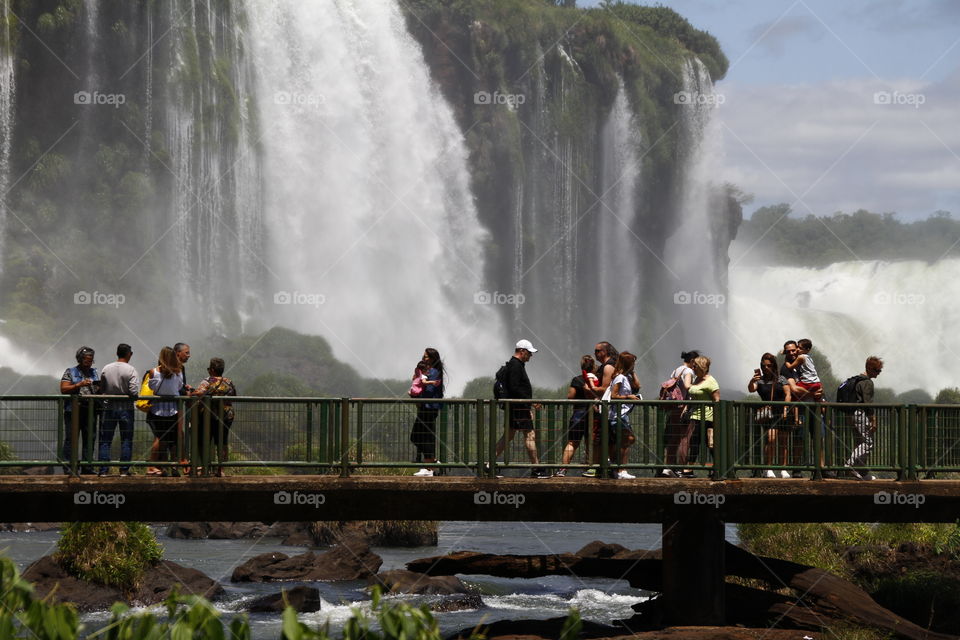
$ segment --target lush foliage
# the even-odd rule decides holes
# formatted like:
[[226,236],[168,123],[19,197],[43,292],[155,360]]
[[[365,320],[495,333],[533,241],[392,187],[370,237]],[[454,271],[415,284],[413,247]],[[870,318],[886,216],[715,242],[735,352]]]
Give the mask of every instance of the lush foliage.
[[794,216],[789,205],[779,204],[758,209],[749,220],[744,221],[739,230],[737,242],[752,248],[748,255],[755,256],[768,264],[818,267],[842,261],[861,260],[902,260],[909,259],[930,261],[945,257],[957,257],[960,253],[960,221],[954,220],[948,212],[937,212],[927,219],[911,223],[903,223],[892,213],[879,214],[861,210],[852,214],[836,213],[831,216]]
[[162,556],[163,549],[148,526],[137,522],[93,522],[89,523],[71,523],[64,526],[55,558],[66,570],[79,578],[103,585],[116,587],[128,592],[137,588],[146,569],[157,564]]
[[955,388],[946,388],[939,391],[934,401],[939,404],[960,404],[960,388],[953,387]]
[[[85,637],[109,640],[150,640],[202,638],[206,640],[250,640],[251,628],[245,616],[238,616],[225,624],[216,608],[200,596],[184,596],[174,592],[164,601],[165,615],[159,616],[151,612],[133,613],[127,605],[118,603],[113,606],[111,620],[104,628]],[[299,621],[295,610],[289,606],[283,611],[282,636],[284,640],[331,640],[336,637],[346,640],[438,640],[442,637],[436,620],[425,606],[415,607],[403,602],[385,603],[376,588],[373,593],[372,618],[356,608],[341,634],[331,634],[328,626],[314,630]],[[30,637],[36,640],[79,640],[83,628],[73,606],[36,599],[31,584],[21,578],[13,562],[0,556],[0,638]],[[573,610],[564,627],[574,638],[580,626],[579,615]],[[470,636],[471,640],[481,640],[484,636],[475,630]]]

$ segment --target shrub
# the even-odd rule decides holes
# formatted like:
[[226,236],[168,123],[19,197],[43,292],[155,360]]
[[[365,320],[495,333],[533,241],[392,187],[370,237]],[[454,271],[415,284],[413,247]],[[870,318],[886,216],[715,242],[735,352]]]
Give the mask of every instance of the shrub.
[[81,579],[107,586],[113,586],[129,593],[138,587],[146,570],[158,563],[162,556],[163,548],[157,541],[153,533],[146,524],[135,522],[68,523],[63,529],[55,559],[65,570]]

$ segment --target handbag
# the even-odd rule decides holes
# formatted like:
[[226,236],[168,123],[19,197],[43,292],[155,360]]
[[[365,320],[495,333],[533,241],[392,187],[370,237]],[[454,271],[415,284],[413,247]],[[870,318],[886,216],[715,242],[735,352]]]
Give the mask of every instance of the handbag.
[[[152,375],[153,370],[149,370],[145,375],[142,381],[138,396],[142,397],[145,396],[153,396],[155,395],[153,391],[149,386],[149,381]],[[139,399],[135,401],[135,405],[138,410],[145,412],[149,412],[151,405],[151,400],[147,399]]]

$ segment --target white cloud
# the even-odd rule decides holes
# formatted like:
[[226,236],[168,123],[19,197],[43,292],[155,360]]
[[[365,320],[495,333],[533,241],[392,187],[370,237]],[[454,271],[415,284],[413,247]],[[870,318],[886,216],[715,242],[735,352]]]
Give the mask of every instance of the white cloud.
[[794,40],[817,41],[824,35],[825,30],[818,20],[809,15],[784,16],[778,20],[761,23],[751,28],[748,32],[747,37],[749,41],[755,43],[757,48],[775,56],[780,56],[785,52],[789,41]]
[[860,80],[807,85],[745,85],[721,83],[718,88],[725,96],[725,104],[716,112],[723,125],[724,178],[755,195],[757,206],[779,202],[793,203],[798,195],[804,202],[793,207],[799,213],[827,214],[839,210],[898,211],[904,218],[923,217],[942,207],[960,215],[960,127],[956,127],[960,90],[960,72],[941,82],[926,85],[913,80]]

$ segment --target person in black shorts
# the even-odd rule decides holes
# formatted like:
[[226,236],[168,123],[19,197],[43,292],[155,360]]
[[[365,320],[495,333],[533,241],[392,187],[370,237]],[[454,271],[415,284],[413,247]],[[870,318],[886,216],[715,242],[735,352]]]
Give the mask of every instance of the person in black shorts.
[[[599,381],[596,374],[596,364],[594,358],[589,355],[584,355],[580,362],[581,375],[575,377],[571,380],[566,399],[573,400],[594,400],[602,396],[603,390],[599,385]],[[562,458],[562,465],[569,464],[588,430],[591,415],[594,421],[599,421],[599,416],[594,406],[576,405],[569,421],[567,439]],[[566,468],[560,468],[555,472],[554,477],[564,477],[566,473]]]
[[[514,356],[506,363],[505,398],[512,399],[532,399],[533,394],[532,386],[525,370],[525,365],[537,350],[528,339],[517,341]],[[528,403],[509,404],[510,416],[510,423],[506,433],[501,437],[496,446],[496,456],[499,457],[518,431],[523,431],[525,436],[525,447],[531,463],[539,466],[536,437],[532,416],[532,406]],[[546,471],[538,467],[531,470],[531,477],[543,478],[548,477]]]

